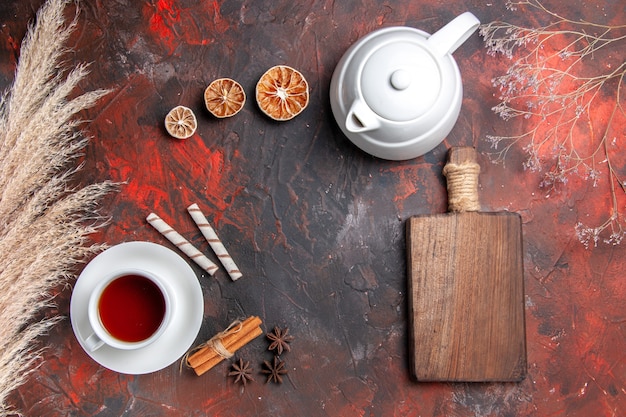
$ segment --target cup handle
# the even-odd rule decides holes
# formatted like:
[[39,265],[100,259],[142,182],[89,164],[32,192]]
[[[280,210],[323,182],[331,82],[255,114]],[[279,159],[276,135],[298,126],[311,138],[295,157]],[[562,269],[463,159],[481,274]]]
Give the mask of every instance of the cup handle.
[[89,351],[93,352],[94,351],[98,349],[104,345],[104,341],[99,338],[95,333],[92,333],[91,335],[84,340],[84,342]]

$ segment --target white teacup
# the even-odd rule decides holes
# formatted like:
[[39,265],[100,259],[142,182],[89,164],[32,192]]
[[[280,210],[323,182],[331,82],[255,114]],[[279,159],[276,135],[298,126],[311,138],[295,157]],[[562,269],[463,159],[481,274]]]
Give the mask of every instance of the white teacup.
[[171,321],[174,306],[174,296],[170,288],[164,280],[156,274],[140,269],[125,268],[106,277],[95,287],[90,296],[88,306],[88,318],[93,331],[84,341],[88,351],[94,351],[105,345],[118,349],[129,350],[142,348],[154,342],[165,332]]

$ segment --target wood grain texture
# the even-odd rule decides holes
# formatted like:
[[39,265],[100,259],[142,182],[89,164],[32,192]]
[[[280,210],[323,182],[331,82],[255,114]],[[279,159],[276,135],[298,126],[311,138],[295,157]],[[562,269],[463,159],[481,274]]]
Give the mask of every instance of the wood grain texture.
[[409,218],[407,226],[408,269],[409,283],[411,369],[416,379],[422,381],[515,381],[524,378],[526,370],[521,219],[518,214],[467,212],[425,216]]

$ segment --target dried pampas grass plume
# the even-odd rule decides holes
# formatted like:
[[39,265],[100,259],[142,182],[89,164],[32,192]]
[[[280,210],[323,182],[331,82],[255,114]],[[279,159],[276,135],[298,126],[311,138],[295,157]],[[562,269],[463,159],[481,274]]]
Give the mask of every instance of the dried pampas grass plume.
[[21,385],[33,370],[41,352],[36,339],[48,331],[58,318],[39,319],[43,310],[51,305],[51,290],[73,277],[77,265],[102,249],[101,245],[89,243],[89,235],[105,222],[97,211],[101,198],[116,188],[116,184],[108,182],[89,185],[83,188],[71,188],[69,182],[80,167],[77,160],[88,141],[79,129],[78,113],[93,106],[108,91],[100,90],[74,95],[75,86],[88,74],[85,64],[64,72],[61,63],[62,56],[67,52],[64,46],[76,25],[76,20],[66,24],[63,11],[69,0],[48,0],[37,14],[36,23],[30,27],[23,42],[13,84],[0,98],[0,417],[11,413],[7,400],[9,393]]

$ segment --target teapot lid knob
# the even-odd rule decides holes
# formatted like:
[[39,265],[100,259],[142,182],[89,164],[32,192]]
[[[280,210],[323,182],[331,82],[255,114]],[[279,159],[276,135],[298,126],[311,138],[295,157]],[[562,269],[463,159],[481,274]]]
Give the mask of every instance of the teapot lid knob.
[[391,74],[390,81],[392,86],[397,90],[405,90],[410,86],[412,79],[410,72],[406,70],[402,69],[398,69]]
[[442,74],[440,68],[434,57],[424,46],[420,39],[416,40],[408,36],[394,39],[390,42],[386,42],[370,53],[362,68],[359,86],[364,100],[368,107],[382,118],[390,121],[401,122],[411,122],[430,111],[439,96],[442,84]]

